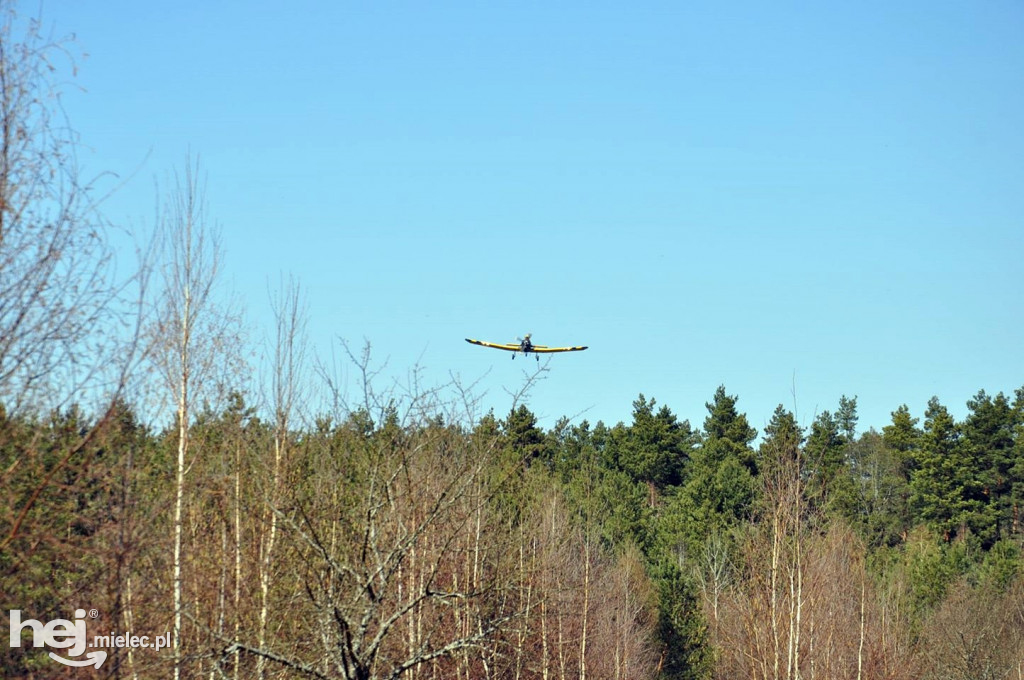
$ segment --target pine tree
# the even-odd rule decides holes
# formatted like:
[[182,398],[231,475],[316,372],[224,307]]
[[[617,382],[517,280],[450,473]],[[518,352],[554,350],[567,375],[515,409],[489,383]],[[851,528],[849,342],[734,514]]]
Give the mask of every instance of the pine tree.
[[749,426],[746,416],[736,410],[737,397],[727,395],[724,387],[719,387],[712,403],[706,404],[709,414],[704,423],[704,437],[700,445],[694,452],[687,481],[671,502],[666,514],[676,518],[675,523],[682,535],[674,540],[684,542],[689,553],[694,554],[713,531],[735,526],[746,517],[755,495],[756,455],[750,445],[757,432]]
[[735,409],[739,397],[727,395],[724,386],[719,386],[716,391],[713,402],[704,404],[710,413],[704,423],[705,445],[712,444],[721,450],[719,457],[733,456],[752,473],[756,473],[755,455],[749,444],[757,437],[757,431],[749,425],[746,415],[740,413]]
[[985,520],[994,522],[992,529],[995,539],[1012,529],[1012,503],[1011,494],[1013,483],[1015,414],[1008,399],[1001,393],[992,398],[982,390],[966,404],[970,410],[962,425],[964,452],[970,457],[972,465],[979,469],[979,480],[984,484]]
[[916,464],[917,454],[923,432],[917,426],[919,419],[911,417],[908,405],[904,404],[891,413],[891,424],[883,427],[882,436],[885,444],[896,452],[900,465],[900,469],[905,478],[909,482],[912,470]]
[[695,586],[677,567],[666,567],[657,580],[658,592],[658,613],[657,636],[663,647],[660,665],[662,680],[703,680],[712,676],[714,656],[708,642],[707,625],[701,610]]
[[923,519],[947,541],[964,533],[967,529],[978,530],[985,503],[979,467],[974,464],[962,440],[961,430],[945,407],[934,397],[929,401],[925,416],[925,427],[917,457],[917,465],[911,478],[912,501]]
[[854,435],[857,418],[855,401],[842,396],[838,415],[834,416],[827,410],[822,412],[812,424],[805,448],[806,471],[807,479],[806,492],[812,507],[831,513],[836,513],[848,517],[855,514],[856,492],[848,459],[848,449]]
[[848,398],[843,394],[839,401],[839,408],[836,414],[836,422],[841,434],[848,443],[854,441],[856,434],[856,426],[859,419],[857,412],[857,397]]
[[679,485],[683,480],[696,439],[688,421],[680,422],[668,407],[663,406],[655,413],[655,399],[648,400],[641,394],[633,403],[633,422],[629,428],[617,428],[615,438],[616,458],[619,466],[633,479],[648,485],[653,500],[655,490],[662,491],[667,487]]
[[794,415],[779,404],[776,408],[770,421],[764,431],[764,437],[758,449],[757,463],[759,471],[763,474],[781,461],[793,462],[797,460],[804,442],[804,436],[802,428],[797,423]]
[[544,451],[544,445],[545,439],[543,431],[537,426],[537,417],[524,405],[520,405],[512,411],[502,425],[506,441],[517,460],[521,461],[524,465],[541,456]]
[[1013,438],[1014,444],[1011,456],[1013,463],[1010,469],[1010,479],[1009,502],[1011,514],[1011,533],[1016,534],[1024,529],[1021,513],[1024,506],[1024,386],[1016,390],[1013,408],[1014,418]]

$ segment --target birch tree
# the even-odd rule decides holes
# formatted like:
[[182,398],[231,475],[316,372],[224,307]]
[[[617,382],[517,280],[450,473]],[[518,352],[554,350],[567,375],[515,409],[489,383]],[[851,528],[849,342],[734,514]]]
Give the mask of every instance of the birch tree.
[[[271,375],[271,405],[273,412],[273,457],[269,467],[270,479],[266,494],[267,506],[264,511],[266,532],[261,538],[259,569],[260,601],[257,641],[260,648],[266,647],[270,608],[270,592],[274,570],[274,554],[278,533],[278,510],[282,505],[283,477],[291,446],[290,431],[295,410],[303,395],[301,377],[305,362],[305,337],[306,315],[300,286],[291,278],[272,301],[275,320]],[[266,657],[257,657],[257,677],[261,679],[265,676]]]
[[221,264],[221,253],[217,230],[208,220],[204,182],[200,179],[199,162],[188,159],[181,174],[175,174],[174,183],[161,213],[159,225],[167,255],[167,262],[162,272],[164,287],[157,314],[157,324],[154,328],[155,361],[168,393],[172,398],[177,435],[174,481],[172,560],[172,602],[173,606],[172,649],[175,679],[180,678],[182,670],[183,621],[184,607],[182,566],[186,476],[194,455],[190,433],[190,425],[198,399],[215,384],[214,371],[227,352],[230,319],[215,306],[214,290]]

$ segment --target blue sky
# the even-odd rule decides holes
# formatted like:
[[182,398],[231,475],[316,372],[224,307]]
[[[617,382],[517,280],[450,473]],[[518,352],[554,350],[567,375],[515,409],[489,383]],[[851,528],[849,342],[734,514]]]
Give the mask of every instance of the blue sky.
[[73,32],[85,57],[64,96],[65,109],[83,144],[79,159],[87,174],[111,171],[124,182],[104,206],[110,220],[143,228],[153,222],[157,181],[198,153],[207,176],[209,211],[221,227],[226,255],[225,282],[243,300],[256,341],[271,324],[267,289],[289,273],[299,278],[309,298],[311,343],[325,357],[335,337],[369,343],[399,380],[418,362],[430,384],[458,374],[501,416],[530,363],[465,343],[465,336],[506,343],[529,331],[540,344],[588,344],[588,352],[554,357],[528,403],[546,426],[562,415],[610,423],[629,419],[632,402],[641,391],[699,426],[716,387],[723,383],[759,430],[781,402],[806,423],[844,395],[858,397],[862,428],[881,428],[902,402],[918,416],[935,394],[960,418],[977,390],[1010,392],[1024,384],[1024,40],[1024,5],[1015,0],[976,2],[607,2],[511,3],[166,2],[47,0],[41,14],[55,36]]

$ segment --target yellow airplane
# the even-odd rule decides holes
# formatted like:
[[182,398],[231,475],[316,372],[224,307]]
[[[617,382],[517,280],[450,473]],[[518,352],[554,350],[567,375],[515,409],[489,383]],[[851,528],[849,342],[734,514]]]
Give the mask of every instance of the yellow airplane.
[[587,346],[554,347],[550,347],[539,345],[534,345],[531,341],[531,334],[526,334],[517,344],[513,343],[505,344],[492,343],[473,339],[466,338],[466,341],[472,344],[513,352],[513,360],[519,351],[525,355],[532,353],[537,354],[537,359],[539,362],[539,353],[545,353],[566,352],[587,350]]

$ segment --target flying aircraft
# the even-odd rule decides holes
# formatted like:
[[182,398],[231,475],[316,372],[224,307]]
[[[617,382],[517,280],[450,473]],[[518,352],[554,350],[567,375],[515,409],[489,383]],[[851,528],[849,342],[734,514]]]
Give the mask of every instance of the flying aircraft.
[[531,341],[531,334],[527,334],[517,343],[501,344],[488,342],[466,338],[466,341],[472,344],[509,351],[513,352],[513,361],[517,353],[521,352],[525,355],[532,353],[537,355],[537,361],[539,361],[539,353],[545,353],[566,352],[587,350],[587,346],[555,347],[550,347],[539,345],[534,345]]

